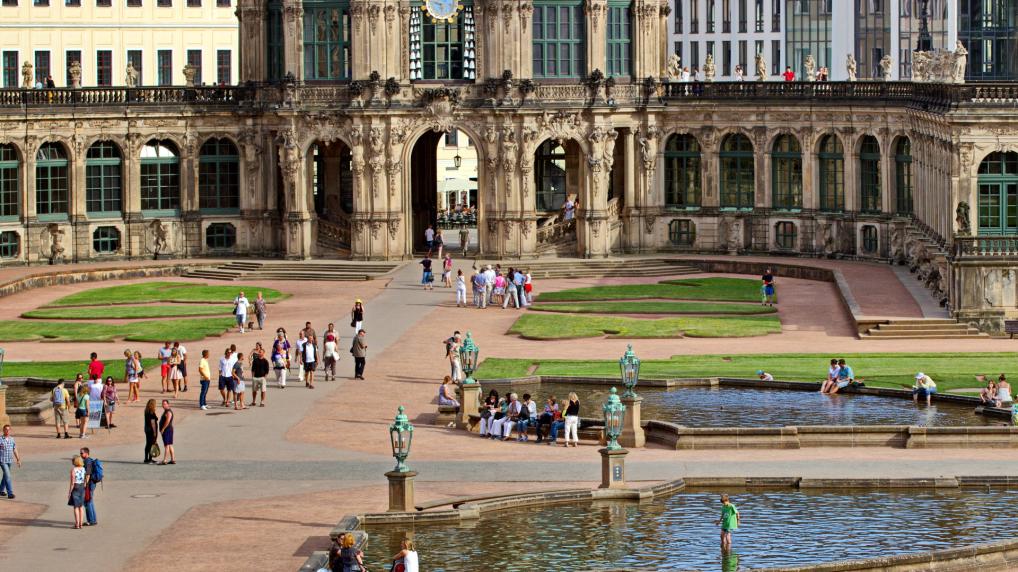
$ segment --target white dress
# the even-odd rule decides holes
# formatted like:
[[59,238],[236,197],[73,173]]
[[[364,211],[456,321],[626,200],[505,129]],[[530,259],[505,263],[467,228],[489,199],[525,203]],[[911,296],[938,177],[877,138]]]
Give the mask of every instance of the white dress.
[[405,572],[419,572],[419,568],[418,553],[415,551],[408,550],[404,558]]

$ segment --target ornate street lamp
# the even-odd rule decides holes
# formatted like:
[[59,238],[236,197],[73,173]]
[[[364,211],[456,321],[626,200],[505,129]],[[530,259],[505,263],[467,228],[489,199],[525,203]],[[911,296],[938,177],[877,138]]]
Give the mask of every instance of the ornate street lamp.
[[615,387],[611,387],[608,399],[604,404],[602,408],[604,417],[606,440],[607,441],[606,448],[609,451],[614,451],[622,449],[618,442],[618,439],[622,432],[624,418],[625,416],[625,405],[621,403]]
[[457,152],[453,159],[455,169],[459,169],[461,167],[462,163],[462,158],[458,152]]
[[476,382],[471,376],[476,370],[478,363],[479,348],[474,342],[470,332],[467,332],[466,337],[459,349],[460,358],[462,367],[466,376],[463,384],[475,384]]
[[638,384],[640,365],[640,360],[635,355],[630,344],[624,354],[619,361],[622,379],[625,389],[622,398],[634,398],[637,396],[633,388]]
[[404,407],[400,405],[394,423],[389,426],[392,450],[392,454],[396,458],[397,462],[396,466],[393,472],[400,473],[406,473],[410,471],[405,462],[409,454],[410,450],[413,433],[413,428],[404,412]]

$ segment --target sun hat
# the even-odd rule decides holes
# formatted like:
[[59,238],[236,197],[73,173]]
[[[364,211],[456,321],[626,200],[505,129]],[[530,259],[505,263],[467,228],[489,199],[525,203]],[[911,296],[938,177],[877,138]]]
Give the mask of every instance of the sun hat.
[[361,299],[357,299],[356,298],[355,303],[362,303],[362,300]]
[[922,372],[918,372],[915,377],[916,379],[920,379],[924,377],[924,373]]
[[757,373],[757,375],[763,375],[765,372],[763,370],[759,370],[755,373]]

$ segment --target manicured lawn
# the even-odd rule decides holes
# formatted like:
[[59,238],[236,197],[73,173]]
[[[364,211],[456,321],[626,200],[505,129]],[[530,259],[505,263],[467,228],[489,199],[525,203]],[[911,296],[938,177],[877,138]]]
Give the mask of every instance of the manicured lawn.
[[609,300],[625,300],[654,298],[669,299],[721,301],[760,301],[760,282],[750,279],[717,277],[713,278],[675,280],[664,281],[656,284],[608,285],[564,290],[539,294],[537,302]]
[[[953,388],[978,387],[974,374],[985,374],[994,378],[1001,373],[1018,377],[1018,366],[1013,353],[908,354],[893,353],[889,354],[850,354],[842,356],[852,368],[857,378],[863,379],[866,385],[892,388],[911,387],[916,372],[921,371],[931,376],[942,392]],[[675,356],[667,360],[644,360],[641,365],[640,377],[657,378],[738,377],[751,379],[759,368],[769,372],[779,380],[802,381],[819,381],[825,377],[831,355],[820,354],[732,355]],[[478,380],[523,376],[533,364],[539,364],[535,374],[581,376],[619,376],[618,359],[601,361],[580,360],[535,360],[490,358],[483,361],[477,373]],[[620,344],[618,355],[622,355],[625,348]]]
[[644,319],[621,317],[528,313],[520,317],[510,329],[509,333],[532,339],[552,339],[598,337],[606,335],[633,338],[668,338],[683,335],[690,337],[749,337],[781,332],[780,321],[775,317],[711,317]]
[[85,306],[115,304],[127,304],[153,302],[200,302],[215,303],[232,302],[239,291],[243,291],[253,304],[258,291],[262,292],[265,299],[270,302],[283,300],[288,295],[273,289],[247,285],[210,286],[203,284],[172,282],[146,282],[137,284],[97,288],[70,295],[52,302],[46,306]]
[[776,308],[751,304],[735,304],[700,302],[636,301],[614,302],[610,301],[595,301],[564,304],[536,304],[529,309],[539,311],[573,313],[621,314],[739,314],[743,315],[756,314],[767,314],[776,312]]
[[[87,361],[34,362],[4,362],[2,375],[6,378],[20,378],[31,377],[43,379],[60,379],[73,380],[77,373],[87,374]],[[114,376],[117,381],[123,380],[123,357],[112,356],[99,356],[106,366],[105,374]],[[142,360],[143,367],[148,372],[155,371],[157,377],[159,360],[152,358]]]
[[159,306],[155,305],[137,306],[105,306],[54,308],[44,308],[31,311],[22,314],[22,318],[49,319],[68,319],[72,320],[87,319],[119,319],[142,318],[157,318],[199,316],[217,316],[232,315],[233,305],[229,306],[202,304],[188,304],[183,305]]
[[45,339],[56,341],[79,342],[99,342],[123,339],[130,341],[149,341],[158,342],[167,340],[191,341],[200,340],[206,337],[220,335],[234,324],[232,316],[223,318],[200,318],[169,320],[145,321],[117,325],[105,324],[22,320],[0,321],[0,341],[28,341]]

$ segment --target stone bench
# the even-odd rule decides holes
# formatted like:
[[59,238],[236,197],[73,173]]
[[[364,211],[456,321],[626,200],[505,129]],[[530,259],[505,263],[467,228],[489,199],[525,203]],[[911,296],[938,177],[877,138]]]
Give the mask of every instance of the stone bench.
[[447,426],[451,423],[456,423],[459,408],[455,406],[445,405],[437,405],[437,415],[434,424],[438,426]]

